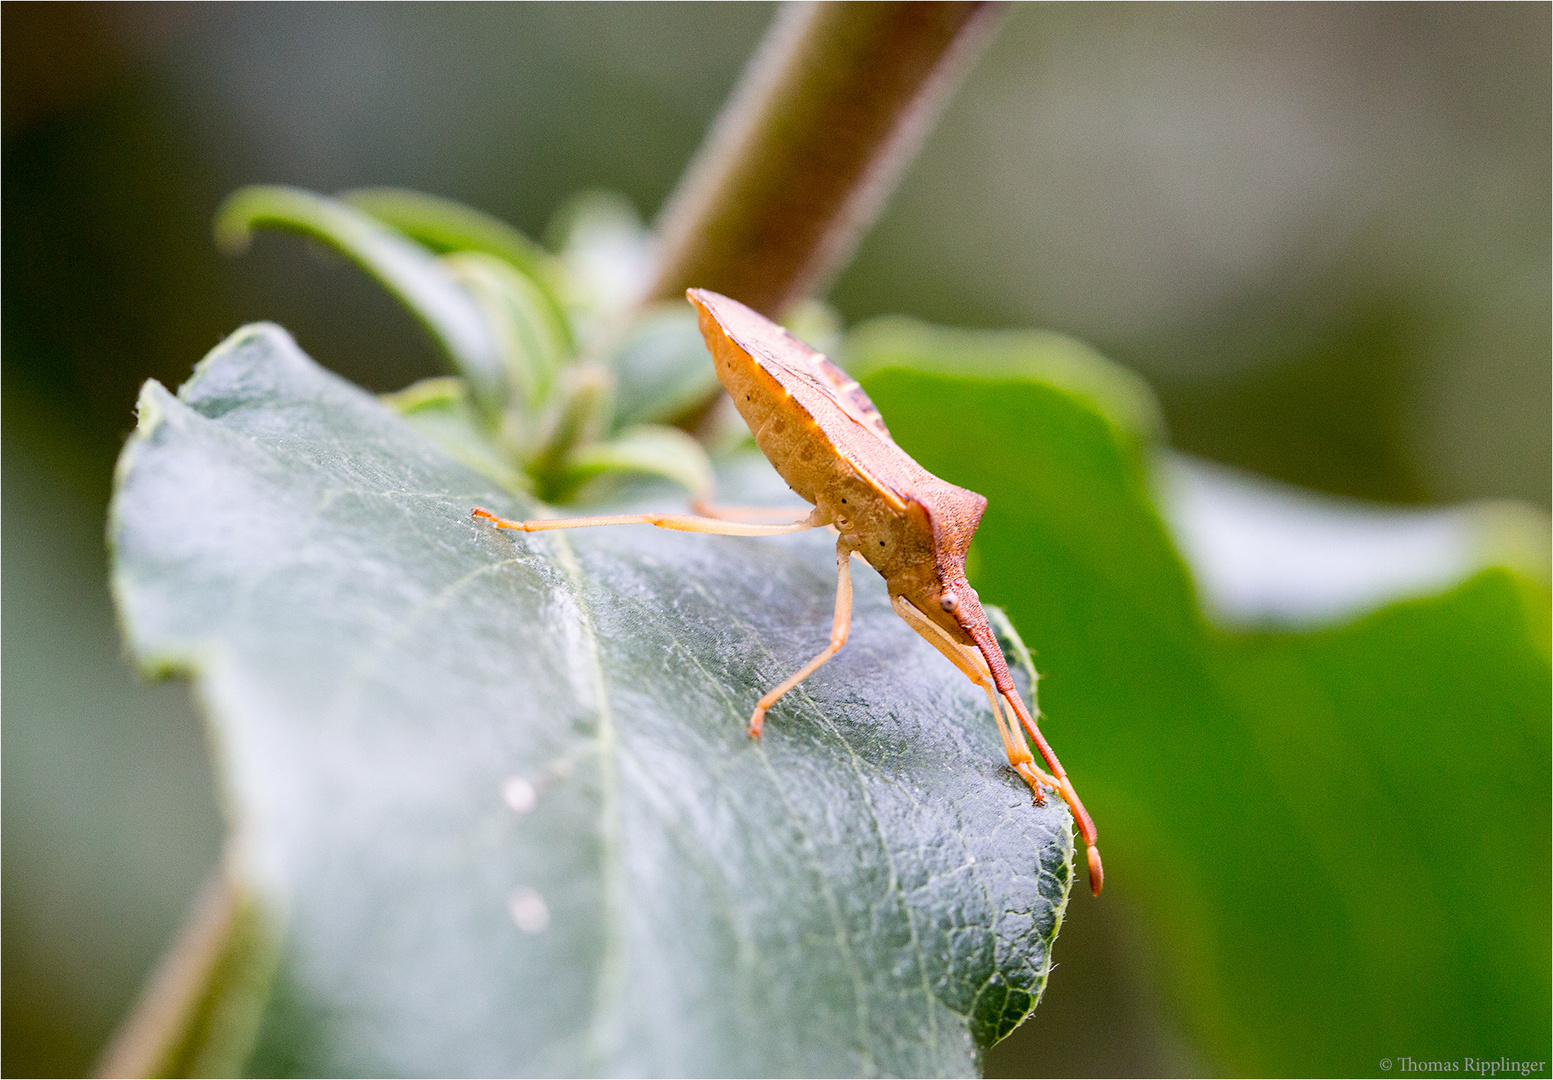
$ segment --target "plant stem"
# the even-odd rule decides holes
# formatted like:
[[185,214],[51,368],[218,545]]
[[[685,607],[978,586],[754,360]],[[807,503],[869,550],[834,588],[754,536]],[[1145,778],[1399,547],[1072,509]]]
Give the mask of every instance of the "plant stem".
[[649,297],[672,300],[694,285],[727,294],[774,318],[805,293],[823,287],[844,264],[924,138],[944,101],[989,35],[1001,4],[988,2],[858,2],[791,3],[783,9],[658,221],[663,260]]
[[235,849],[230,841],[219,868],[211,875],[174,942],[142,989],[140,998],[100,1056],[93,1074],[99,1077],[176,1077],[236,1074],[252,1045],[275,966],[277,937],[252,894],[238,879]]

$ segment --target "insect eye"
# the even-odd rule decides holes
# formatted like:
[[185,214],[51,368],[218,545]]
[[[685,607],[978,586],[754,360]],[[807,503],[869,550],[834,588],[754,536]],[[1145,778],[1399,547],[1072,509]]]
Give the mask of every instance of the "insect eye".
[[955,612],[959,604],[958,596],[953,593],[946,593],[941,597],[940,604],[941,608],[946,612],[951,614]]

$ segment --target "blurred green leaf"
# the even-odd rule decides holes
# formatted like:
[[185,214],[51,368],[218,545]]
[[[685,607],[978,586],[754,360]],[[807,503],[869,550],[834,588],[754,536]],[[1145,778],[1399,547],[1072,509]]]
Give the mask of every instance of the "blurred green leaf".
[[711,463],[700,443],[679,429],[658,425],[642,425],[627,430],[608,440],[578,447],[567,458],[568,482],[579,486],[605,473],[634,473],[661,476],[685,488],[694,499],[711,500],[717,491]]
[[595,361],[569,365],[560,373],[555,392],[545,410],[536,420],[523,448],[529,471],[539,483],[540,494],[553,502],[570,495],[575,489],[568,478],[570,458],[580,447],[603,441],[608,434],[613,410],[615,377],[608,369]]
[[439,253],[480,252],[499,257],[543,287],[554,301],[558,277],[562,272],[554,256],[530,238],[498,218],[451,199],[405,188],[363,188],[340,192],[339,199]]
[[1158,405],[1145,380],[1127,369],[1110,362],[1085,343],[1058,333],[1036,330],[983,331],[933,326],[900,315],[874,319],[848,332],[838,351],[838,360],[855,378],[862,379],[877,369],[892,367],[956,377],[1027,379],[1059,389],[1110,423],[1119,436],[1145,446],[1164,436],[1164,427]]
[[788,331],[815,350],[830,355],[836,355],[844,340],[844,324],[840,313],[822,301],[811,297],[805,297],[793,304],[782,314],[781,323]]
[[455,280],[465,287],[484,311],[505,366],[509,384],[521,399],[508,404],[522,408],[531,416],[543,406],[551,391],[557,372],[568,358],[569,335],[561,318],[532,280],[501,259],[475,251],[446,256],[442,263]]
[[381,397],[382,401],[446,454],[461,464],[495,481],[508,490],[524,492],[532,490],[532,481],[499,453],[470,397],[467,384],[455,377],[438,377],[419,381],[404,389]]
[[[186,1050],[187,1061],[237,1054],[251,1074],[967,1075],[1040,995],[1073,869],[1069,815],[1056,799],[1037,809],[1009,769],[978,691],[894,616],[878,578],[859,572],[852,640],[838,658],[776,707],[760,744],[743,733],[754,699],[824,643],[836,588],[831,540],[823,532],[755,541],[622,528],[516,537],[469,520],[473,504],[521,517],[539,508],[453,461],[374,399],[315,366],[275,327],[242,330],[205,360],[176,398],[153,382],[142,393],[139,428],[122,455],[111,525],[116,593],[133,654],[148,671],[190,671],[210,717],[235,834],[236,872],[280,928],[274,982],[256,1027],[223,1026],[222,1046]],[[763,465],[729,476],[724,485],[746,502],[781,501],[780,483]]]
[[1157,929],[1167,976],[1215,1067],[1239,1075],[1381,1075],[1380,1059],[1543,1058],[1550,1038],[1549,933],[1549,595],[1546,585],[1504,569],[1488,569],[1440,595],[1393,604],[1347,623],[1304,632],[1224,634],[1200,617],[1191,580],[1151,503],[1148,448],[1155,421],[1104,362],[1074,362],[1071,346],[1039,336],[944,331],[893,321],[861,332],[847,347],[899,443],[928,469],[990,500],[973,549],[976,588],[1014,617],[1042,667],[1043,726],[1099,824],[1109,891],[1147,909]]
[[700,406],[721,389],[700,332],[696,312],[683,302],[650,307],[629,329],[608,359],[616,375],[616,422],[619,427],[668,422]]
[[1172,534],[1194,572],[1201,605],[1210,620],[1232,628],[1296,628],[1329,624],[1371,611],[1385,602],[1443,592],[1488,566],[1510,569],[1546,584],[1553,536],[1547,516],[1523,504],[1491,501],[1446,507],[1400,507],[1314,492],[1174,452],[1157,462],[1155,485]]
[[218,245],[228,252],[244,251],[256,226],[283,228],[323,242],[336,249],[385,286],[425,326],[459,372],[468,379],[477,401],[489,416],[498,416],[507,399],[506,375],[497,346],[481,308],[427,249],[341,201],[294,188],[279,186],[249,186],[234,192],[216,212],[215,234]]
[[547,230],[547,240],[557,252],[573,290],[566,298],[569,315],[585,340],[642,299],[653,267],[655,242],[632,203],[617,193],[606,191],[584,191],[571,196],[554,215]]

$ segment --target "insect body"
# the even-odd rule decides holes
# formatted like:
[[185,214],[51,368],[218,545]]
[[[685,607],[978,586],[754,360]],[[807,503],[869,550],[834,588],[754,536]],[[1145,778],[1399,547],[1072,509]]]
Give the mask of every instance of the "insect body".
[[[508,522],[477,508],[473,515],[503,528],[530,531],[638,522],[675,530],[733,535],[772,535],[831,525],[837,532],[838,591],[831,640],[823,651],[758,701],[748,731],[758,739],[768,708],[838,652],[847,639],[851,610],[850,555],[859,554],[885,578],[894,610],[987,694],[1010,763],[1041,802],[1047,786],[1067,801],[1086,844],[1091,890],[1097,895],[1104,881],[1095,828],[1060,764],[1014,686],[1007,663],[964,571],[965,554],[987,503],[982,496],[934,477],[896,445],[879,413],[858,384],[825,358],[758,313],[720,294],[692,288],[689,293],[720,378],[767,458],[797,494],[815,506],[806,519],[781,525],[734,521],[712,515],[644,514]],[[1019,728],[1033,740],[1052,773],[1038,768]]]

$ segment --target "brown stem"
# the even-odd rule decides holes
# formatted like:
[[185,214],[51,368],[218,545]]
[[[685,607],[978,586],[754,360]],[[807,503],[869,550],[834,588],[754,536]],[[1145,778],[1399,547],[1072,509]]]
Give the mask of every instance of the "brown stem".
[[722,292],[773,318],[806,293],[821,287],[842,266],[921,143],[944,101],[989,35],[1000,3],[956,1],[870,3],[849,1],[790,3],[781,13],[658,222],[663,261],[649,297],[675,300],[693,285]]
[[236,1074],[256,1028],[268,989],[274,961],[272,936],[258,906],[238,878],[231,844],[218,869],[212,874],[174,942],[144,986],[141,996],[98,1060],[94,1073],[97,1077],[164,1077]]

